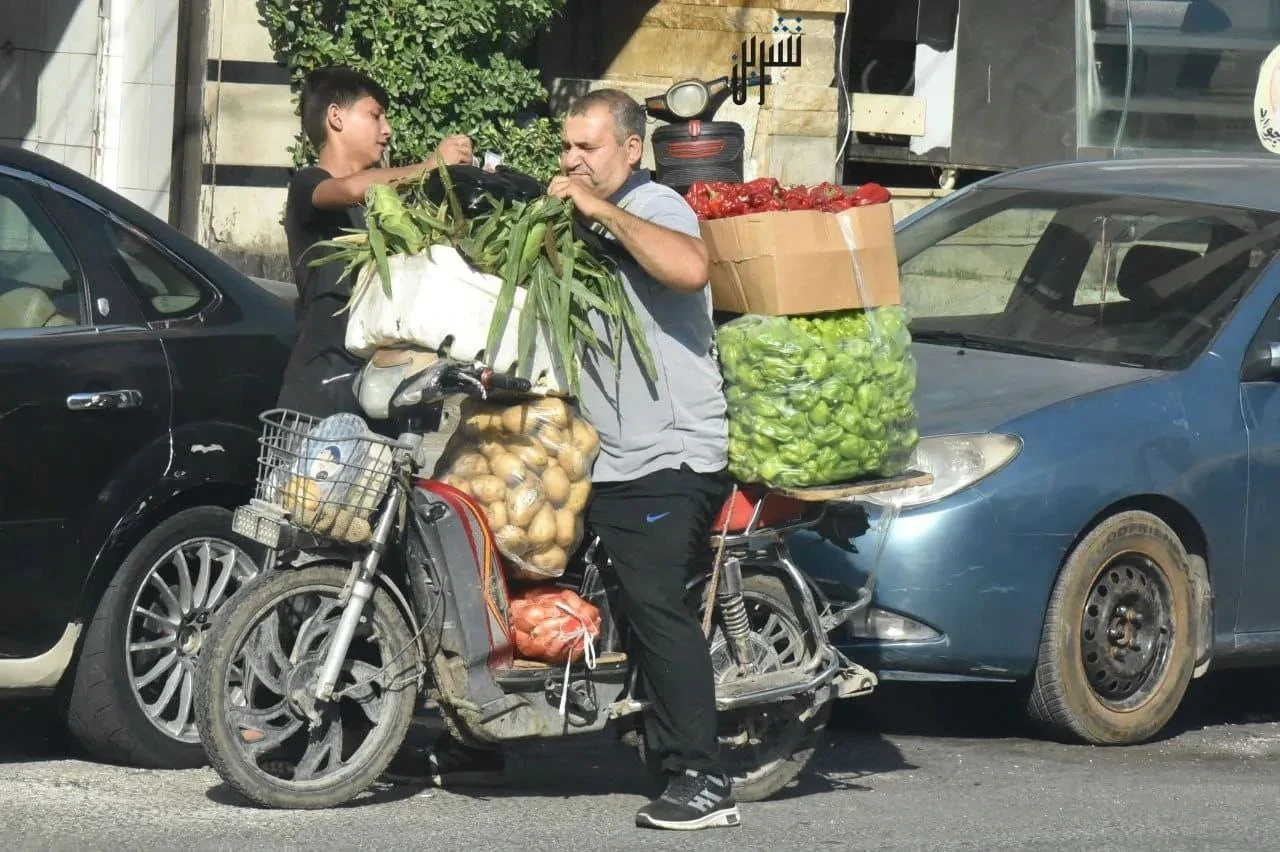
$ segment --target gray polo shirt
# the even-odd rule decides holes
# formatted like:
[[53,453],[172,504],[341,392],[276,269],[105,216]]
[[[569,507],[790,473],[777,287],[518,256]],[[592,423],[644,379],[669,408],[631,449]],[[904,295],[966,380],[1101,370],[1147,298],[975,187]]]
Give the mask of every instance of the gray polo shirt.
[[[613,361],[588,350],[584,355],[580,398],[584,415],[600,433],[600,451],[591,478],[596,482],[626,481],[686,464],[696,472],[717,472],[727,467],[727,433],[726,406],[714,339],[710,287],[689,293],[663,286],[629,258],[620,261],[624,288],[631,299],[656,365],[657,384],[650,382],[624,333],[620,378]],[[695,237],[700,237],[698,218],[686,201],[671,187],[648,180],[647,173],[636,173],[612,200],[635,216]],[[592,323],[605,351],[612,351],[599,313],[591,312]],[[605,239],[616,239],[606,231]]]

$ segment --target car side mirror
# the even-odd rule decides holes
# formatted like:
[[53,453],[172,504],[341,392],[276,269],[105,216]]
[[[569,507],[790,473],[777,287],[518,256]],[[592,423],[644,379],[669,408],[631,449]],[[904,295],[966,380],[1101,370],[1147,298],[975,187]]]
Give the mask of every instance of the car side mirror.
[[1271,342],[1263,340],[1255,343],[1250,349],[1244,365],[1242,380],[1246,382],[1273,381],[1280,381],[1280,342]]

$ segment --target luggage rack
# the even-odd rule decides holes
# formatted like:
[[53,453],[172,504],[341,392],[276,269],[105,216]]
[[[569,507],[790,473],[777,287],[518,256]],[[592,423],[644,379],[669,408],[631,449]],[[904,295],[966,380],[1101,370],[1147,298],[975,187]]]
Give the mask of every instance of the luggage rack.
[[930,485],[935,481],[931,473],[915,470],[909,470],[895,476],[882,478],[866,478],[824,485],[800,487],[777,487],[770,489],[773,493],[790,498],[807,502],[821,502],[847,500],[883,492]]

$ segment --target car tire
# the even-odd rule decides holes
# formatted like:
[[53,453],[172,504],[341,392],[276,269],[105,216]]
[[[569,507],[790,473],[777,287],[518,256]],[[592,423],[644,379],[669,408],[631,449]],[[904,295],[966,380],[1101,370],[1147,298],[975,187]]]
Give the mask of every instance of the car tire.
[[[204,766],[206,757],[195,726],[193,674],[203,634],[218,606],[260,569],[263,552],[258,545],[232,532],[232,512],[220,507],[204,506],[184,510],[154,527],[127,555],[98,603],[94,617],[88,625],[68,693],[65,718],[70,733],[92,756],[109,762],[145,768],[176,769]],[[139,606],[151,615],[137,612]]]
[[1091,531],[1070,554],[1058,578],[1047,609],[1028,706],[1030,718],[1060,738],[1102,745],[1121,745],[1145,742],[1163,729],[1178,708],[1190,682],[1195,662],[1195,618],[1189,557],[1176,534],[1156,516],[1143,511],[1126,511],[1108,518]]

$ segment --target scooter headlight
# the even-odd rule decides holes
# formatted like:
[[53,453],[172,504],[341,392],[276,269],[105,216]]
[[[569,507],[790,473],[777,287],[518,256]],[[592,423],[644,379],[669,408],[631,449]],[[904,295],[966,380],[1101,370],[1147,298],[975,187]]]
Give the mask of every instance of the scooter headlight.
[[709,98],[707,87],[697,81],[685,81],[675,84],[668,92],[666,98],[668,108],[674,114],[683,119],[690,119],[698,115],[706,108]]

